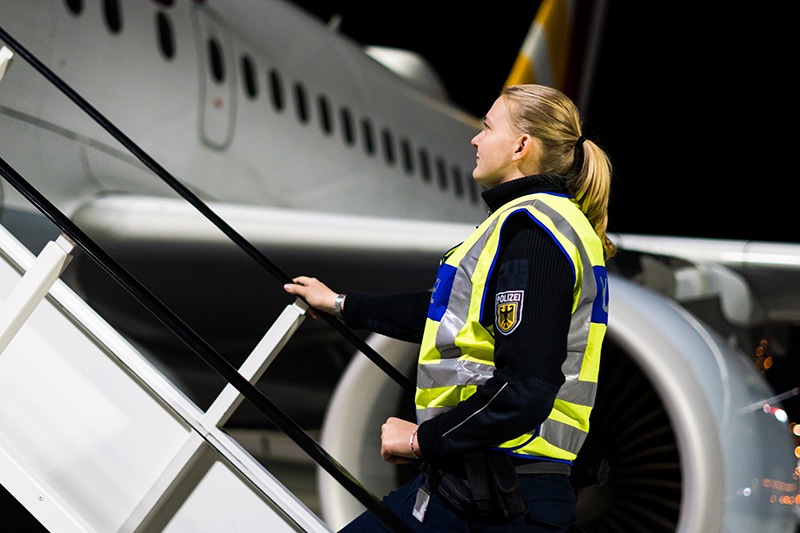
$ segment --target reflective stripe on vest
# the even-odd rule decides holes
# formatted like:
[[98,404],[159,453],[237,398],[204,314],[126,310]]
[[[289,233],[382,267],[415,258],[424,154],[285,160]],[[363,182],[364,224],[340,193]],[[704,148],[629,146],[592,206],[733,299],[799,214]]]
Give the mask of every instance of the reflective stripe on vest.
[[589,428],[589,418],[596,393],[600,351],[607,325],[608,291],[602,244],[591,225],[572,199],[558,195],[538,193],[522,197],[505,205],[489,217],[462,243],[445,254],[434,287],[419,356],[416,397],[417,418],[420,423],[450,409],[473,394],[478,386],[490,378],[494,370],[494,326],[484,327],[483,323],[495,324],[493,319],[482,320],[487,284],[496,262],[502,227],[510,215],[523,211],[552,237],[572,265],[574,274],[573,304],[566,361],[562,367],[566,380],[558,392],[553,409],[546,421],[529,432],[497,446],[515,454],[573,460],[584,441]]

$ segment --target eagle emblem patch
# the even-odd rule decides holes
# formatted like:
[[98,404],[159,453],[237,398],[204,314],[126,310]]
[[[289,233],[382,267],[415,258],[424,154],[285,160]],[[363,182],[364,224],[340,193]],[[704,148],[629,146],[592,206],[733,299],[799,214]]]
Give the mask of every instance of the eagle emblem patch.
[[518,326],[521,321],[524,296],[524,291],[507,291],[496,294],[495,311],[496,316],[495,325],[498,331],[504,335],[508,335]]

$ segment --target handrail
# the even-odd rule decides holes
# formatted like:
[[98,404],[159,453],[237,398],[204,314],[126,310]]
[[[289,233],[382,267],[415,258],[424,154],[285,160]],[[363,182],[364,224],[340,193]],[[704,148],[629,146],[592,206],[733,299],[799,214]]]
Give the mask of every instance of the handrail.
[[[361,503],[394,531],[412,531],[403,521],[362,485],[296,423],[243,376],[221,355],[65,215],[0,156],[0,174],[24,197],[52,222],[115,280],[161,321],[169,329],[287,435]],[[0,38],[24,58],[46,78],[55,85],[171,187],[202,213],[226,235],[284,284],[292,279],[248,241],[231,227],[202,201],[142,150],[101,114],[0,27]],[[409,380],[378,354],[362,339],[338,320],[325,313],[318,313],[324,319],[403,387],[414,389]]]

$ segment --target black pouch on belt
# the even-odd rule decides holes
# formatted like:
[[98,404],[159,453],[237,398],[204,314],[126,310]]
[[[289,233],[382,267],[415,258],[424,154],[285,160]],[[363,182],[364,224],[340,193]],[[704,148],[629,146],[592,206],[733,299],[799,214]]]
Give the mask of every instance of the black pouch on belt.
[[466,480],[451,473],[442,473],[436,491],[459,511],[463,514],[468,515],[473,513],[476,509],[476,507],[469,484]]
[[516,471],[509,457],[505,455],[495,454],[489,454],[485,457],[494,480],[494,486],[500,509],[505,517],[510,519],[523,514],[527,511],[527,505],[523,498],[519,489],[519,479]]
[[472,453],[465,456],[466,479],[450,473],[437,473],[435,487],[439,494],[463,514],[485,514],[499,510],[507,519],[519,516],[527,511],[527,506],[521,496],[517,474],[509,458],[501,454]]
[[423,464],[423,470],[430,484],[432,490],[436,491],[441,497],[447,501],[461,513],[467,515],[474,513],[477,507],[468,480],[451,472],[443,471],[432,467],[428,464]]

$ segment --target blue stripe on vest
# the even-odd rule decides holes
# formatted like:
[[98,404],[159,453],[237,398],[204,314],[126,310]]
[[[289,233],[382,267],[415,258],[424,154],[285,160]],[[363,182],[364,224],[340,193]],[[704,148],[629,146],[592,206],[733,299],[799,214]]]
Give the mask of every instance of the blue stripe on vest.
[[597,323],[608,324],[608,309],[609,303],[608,280],[607,272],[605,266],[594,266],[593,271],[596,283],[600,296],[595,298],[593,304],[591,321]]
[[428,311],[428,318],[437,322],[441,320],[448,306],[449,301],[456,273],[456,267],[451,265],[443,264],[439,269],[436,281],[433,288],[430,305]]

